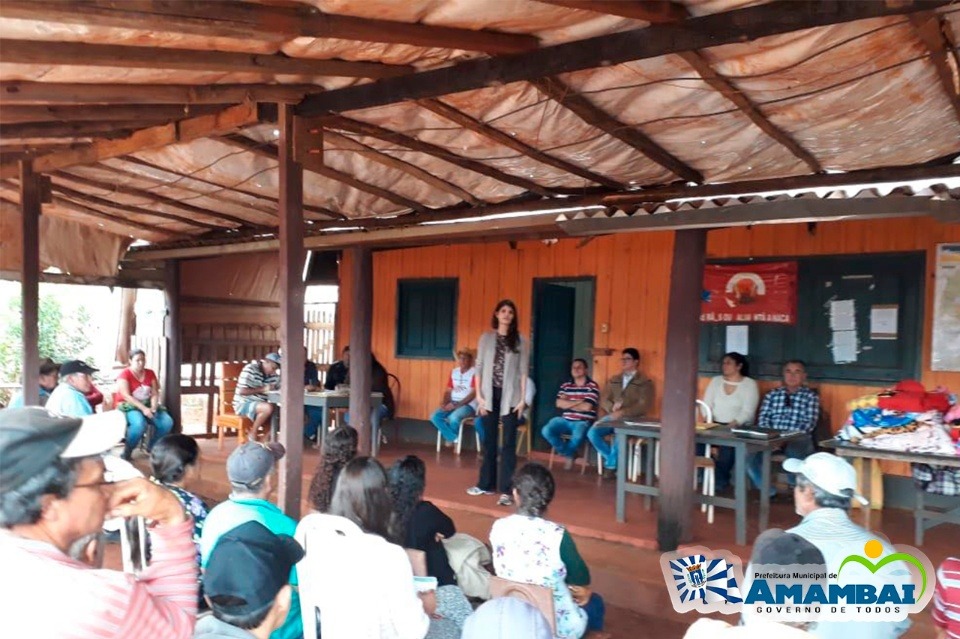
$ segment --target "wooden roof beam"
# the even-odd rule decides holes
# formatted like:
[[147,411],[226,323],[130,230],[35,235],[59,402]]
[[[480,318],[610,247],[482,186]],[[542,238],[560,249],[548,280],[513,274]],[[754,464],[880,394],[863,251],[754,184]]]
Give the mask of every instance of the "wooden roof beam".
[[[40,174],[79,164],[91,164],[110,158],[150,149],[233,131],[258,122],[256,105],[242,104],[211,114],[138,130],[127,137],[115,140],[100,140],[84,147],[38,156],[33,160],[34,170]],[[14,163],[0,164],[0,179],[18,176],[18,165]]]
[[649,59],[668,54],[741,42],[810,28],[891,15],[905,14],[949,4],[952,0],[903,0],[895,3],[870,0],[849,0],[825,2],[818,0],[778,0],[773,2],[686,20],[600,36],[539,49],[531,52],[509,56],[471,60],[443,68],[326,92],[307,97],[296,109],[299,116],[318,116],[449,94],[637,60]]
[[704,179],[702,174],[673,155],[639,130],[624,123],[607,113],[573,90],[557,78],[543,78],[532,82],[537,89],[575,114],[587,123],[601,130],[638,151],[654,162],[667,169],[687,182],[703,183]]
[[[323,135],[325,141],[345,149],[362,153],[365,158],[390,168],[398,170],[426,183],[435,188],[455,196],[473,205],[480,205],[484,202],[469,192],[453,183],[440,178],[411,163],[407,162],[333,131],[324,130]],[[331,149],[327,148],[324,152],[331,153]]]
[[299,102],[305,95],[318,92],[321,88],[314,85],[290,84],[226,84],[222,85],[158,84],[89,84],[6,81],[0,83],[0,102],[5,110],[10,105],[72,105],[105,104],[115,107],[119,105],[166,104],[183,105],[224,104],[250,102],[273,102],[288,103]]
[[954,78],[954,72],[947,60],[947,55],[953,48],[949,40],[948,30],[950,27],[946,17],[931,11],[915,13],[910,18],[912,24],[917,35],[931,54],[930,60],[935,67],[941,86],[957,117],[960,121],[960,100]]
[[[240,227],[252,227],[263,226],[242,218],[201,207],[148,191],[115,183],[107,182],[73,174],[65,171],[59,171],[52,174],[54,177],[99,190],[117,193],[146,200],[142,205],[158,204],[181,210],[193,219],[209,219],[216,228],[221,228],[225,223],[234,224]],[[111,167],[97,164],[95,168],[114,172]]]
[[163,121],[145,119],[140,121],[110,121],[88,122],[32,122],[13,124],[0,124],[0,135],[4,140],[84,138],[97,137],[107,139],[128,135],[131,130],[139,129],[151,124],[159,124]]
[[506,54],[532,50],[539,46],[535,36],[363,18],[323,13],[313,7],[301,6],[267,6],[257,3],[219,2],[212,13],[209,2],[192,0],[172,2],[152,0],[94,0],[66,3],[61,0],[4,0],[0,9],[0,16],[84,25],[108,26],[215,37],[251,39],[260,35],[269,36],[328,38],[478,51],[493,54]]
[[144,121],[171,121],[215,112],[229,106],[228,104],[208,105],[197,105],[181,104],[173,105],[149,104],[98,106],[76,105],[66,106],[44,105],[12,105],[4,104],[0,112],[0,124],[13,124],[49,122],[68,123],[111,121],[140,121],[138,128],[142,128]]
[[336,129],[360,135],[372,137],[441,159],[457,166],[546,197],[553,195],[551,191],[528,179],[511,175],[478,161],[458,155],[440,146],[425,142],[404,134],[375,125],[341,116],[327,116],[322,119],[323,127]]
[[194,50],[153,47],[90,44],[71,42],[2,39],[0,43],[4,63],[74,66],[92,66],[116,68],[139,68],[258,74],[267,76],[284,75],[301,75],[370,78],[385,78],[411,73],[413,67],[375,63],[289,57],[281,54],[271,55],[227,52],[211,50]]
[[[324,165],[322,158],[316,157],[316,162],[303,163],[304,170],[316,173],[329,179],[343,183],[350,187],[391,202],[400,206],[419,212],[424,212],[428,209],[419,203],[380,187],[362,181],[351,175]],[[223,143],[252,152],[263,157],[278,161],[279,155],[278,147],[273,144],[262,144],[240,134],[231,134],[215,138]]]
[[622,16],[655,24],[679,21],[687,18],[687,11],[682,5],[665,0],[536,0],[543,3],[569,8]]
[[578,176],[590,181],[610,188],[619,189],[626,186],[622,183],[570,162],[550,155],[531,146],[508,134],[473,117],[437,99],[425,99],[416,102],[422,107],[487,138],[516,151],[536,161]]

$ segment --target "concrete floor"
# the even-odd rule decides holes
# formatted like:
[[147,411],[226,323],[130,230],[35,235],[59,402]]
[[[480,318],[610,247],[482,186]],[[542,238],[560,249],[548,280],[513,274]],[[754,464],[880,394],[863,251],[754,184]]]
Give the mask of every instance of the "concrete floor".
[[[569,528],[591,570],[594,589],[608,602],[608,631],[615,637],[630,638],[640,636],[680,639],[695,617],[674,612],[662,576],[656,544],[656,509],[645,511],[640,496],[627,495],[627,523],[617,524],[614,512],[614,481],[602,481],[592,467],[582,476],[578,468],[566,472],[558,461],[553,468],[558,494],[547,516]],[[460,458],[446,448],[439,455],[432,446],[390,445],[381,449],[381,461],[387,466],[402,455],[417,454],[427,463],[427,498],[447,512],[454,519],[458,529],[486,542],[494,519],[513,511],[495,505],[496,496],[470,497],[463,491],[476,482],[479,466],[476,454],[465,452]],[[225,499],[229,491],[223,463],[237,440],[230,439],[222,452],[217,450],[217,440],[201,440],[202,456],[201,478],[191,487],[213,503]],[[694,531],[691,543],[732,552],[748,560],[752,547],[734,545],[734,512],[718,508],[712,526],[697,509],[694,514]],[[890,509],[872,514],[873,528],[895,543],[913,543],[913,516],[909,511]],[[936,567],[946,556],[957,553],[958,527],[946,525],[929,530],[922,548]],[[789,528],[798,522],[791,502],[783,497],[771,505],[770,527]],[[909,639],[934,637],[934,630],[927,611],[915,616],[911,630],[904,636]],[[310,448],[304,453],[303,499],[318,460],[318,452]],[[749,539],[756,537],[757,498],[751,502]],[[146,459],[136,459],[137,466],[146,469]],[[309,505],[302,501],[302,513],[310,512]]]

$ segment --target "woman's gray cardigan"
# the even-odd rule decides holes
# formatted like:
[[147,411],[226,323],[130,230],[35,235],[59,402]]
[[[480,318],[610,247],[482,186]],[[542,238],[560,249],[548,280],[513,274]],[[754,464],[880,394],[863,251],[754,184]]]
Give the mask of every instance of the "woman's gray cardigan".
[[[529,342],[520,335],[519,340],[519,352],[514,352],[507,349],[504,354],[504,369],[500,412],[500,416],[506,415],[519,404],[523,397],[521,385],[529,373]],[[492,381],[494,360],[496,356],[497,333],[493,331],[487,331],[481,335],[478,344],[475,376],[479,381],[481,393],[489,408],[492,404],[493,392],[493,385]]]

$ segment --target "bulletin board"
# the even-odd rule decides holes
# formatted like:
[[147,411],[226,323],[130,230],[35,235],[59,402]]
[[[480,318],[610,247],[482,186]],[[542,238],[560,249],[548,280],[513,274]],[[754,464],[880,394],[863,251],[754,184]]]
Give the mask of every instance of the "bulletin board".
[[931,368],[936,371],[960,371],[960,243],[938,245],[934,285],[935,290],[934,314],[932,323]]
[[700,347],[700,374],[717,375],[722,354],[730,350],[746,349],[752,378],[780,379],[783,362],[798,357],[806,362],[808,377],[818,380],[862,384],[894,382],[906,378],[918,378],[922,340],[925,258],[924,252],[856,255],[797,257],[798,269],[797,320],[794,325],[759,323],[701,324]]

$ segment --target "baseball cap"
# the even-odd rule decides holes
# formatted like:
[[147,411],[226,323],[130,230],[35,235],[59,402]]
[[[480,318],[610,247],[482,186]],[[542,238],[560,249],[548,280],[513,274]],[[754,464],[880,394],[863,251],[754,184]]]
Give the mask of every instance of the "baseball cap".
[[10,408],[0,411],[0,492],[4,493],[16,489],[48,467],[58,458],[71,459],[98,455],[107,451],[122,438],[126,424],[124,413],[117,411],[95,414],[83,418],[61,417],[41,407],[31,406],[20,408]]
[[80,360],[70,360],[63,363],[60,368],[60,373],[63,377],[71,374],[78,373],[90,374],[99,370],[99,369],[92,367]]
[[[280,589],[289,582],[291,568],[304,557],[304,550],[292,536],[274,534],[259,522],[251,521],[234,528],[219,538],[210,556],[203,577],[203,589],[215,611],[235,616],[241,616],[261,611],[272,603]],[[219,597],[229,597],[229,605],[217,604]]]
[[257,488],[274,467],[276,461],[285,455],[285,448],[279,443],[264,444],[257,442],[247,442],[234,450],[229,456],[226,463],[227,474],[231,484],[243,486],[249,488]]
[[277,364],[278,366],[281,365],[282,359],[279,353],[274,352],[266,355],[264,359],[271,361]]
[[803,459],[788,459],[783,464],[783,468],[788,472],[802,474],[812,483],[826,492],[838,496],[845,496],[844,491],[851,491],[852,497],[865,506],[869,504],[869,500],[857,492],[857,478],[855,469],[845,460],[832,454],[823,452],[813,454]]
[[758,536],[754,542],[753,553],[751,557],[751,564],[778,564],[782,565],[803,564],[812,564],[821,565],[825,564],[824,556],[817,547],[799,535],[788,533],[781,529],[769,529]]
[[466,620],[463,627],[462,639],[549,639],[553,637],[551,628],[543,613],[531,604],[516,597],[507,596],[495,598],[483,604],[471,615]]

